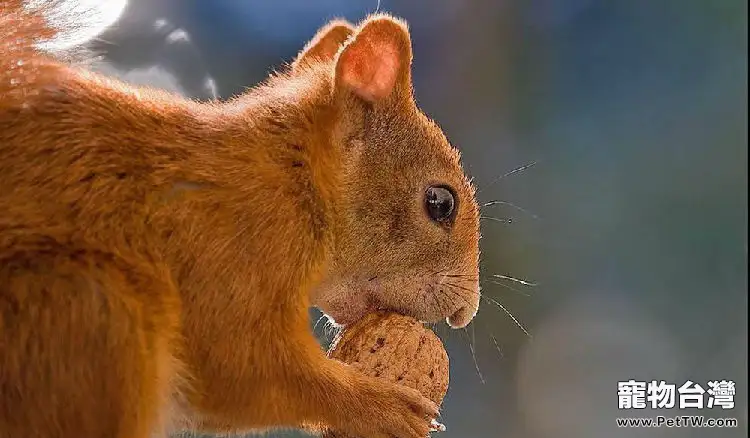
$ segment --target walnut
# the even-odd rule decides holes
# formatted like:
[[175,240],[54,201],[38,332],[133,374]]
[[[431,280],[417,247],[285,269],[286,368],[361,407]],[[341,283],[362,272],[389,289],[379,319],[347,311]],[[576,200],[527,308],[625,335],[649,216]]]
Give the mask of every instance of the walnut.
[[[448,388],[449,376],[449,359],[441,341],[434,332],[415,319],[394,313],[379,312],[371,314],[341,332],[334,342],[328,353],[329,357],[346,363],[365,374],[388,380],[417,390],[437,404],[441,404]],[[344,438],[344,435],[329,431],[322,436],[326,438]]]

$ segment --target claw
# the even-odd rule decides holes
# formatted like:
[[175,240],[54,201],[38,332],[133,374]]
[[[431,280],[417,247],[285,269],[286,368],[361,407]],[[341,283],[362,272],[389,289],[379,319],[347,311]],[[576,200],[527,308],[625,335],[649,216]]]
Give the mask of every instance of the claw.
[[446,431],[446,426],[443,424],[434,419],[432,419],[430,423],[430,432],[442,432]]

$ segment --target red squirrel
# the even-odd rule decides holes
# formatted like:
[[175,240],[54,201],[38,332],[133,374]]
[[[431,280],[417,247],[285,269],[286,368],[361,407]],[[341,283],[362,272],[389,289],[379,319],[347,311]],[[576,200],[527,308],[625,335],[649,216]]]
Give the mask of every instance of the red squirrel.
[[393,310],[429,323],[444,320],[453,328],[464,328],[475,316],[479,302],[479,212],[473,187],[462,170],[459,153],[413,100],[411,75],[412,48],[406,22],[386,14],[373,14],[356,25],[337,19],[322,28],[283,72],[228,101],[196,102],[154,89],[129,85],[74,65],[42,48],[59,34],[44,6],[33,9],[20,0],[0,0],[0,438],[146,438],[182,423],[204,431],[255,431],[276,428],[333,429],[364,438],[424,438],[439,412],[433,403],[411,389],[362,375],[345,364],[326,358],[310,327],[308,309],[315,305],[337,323],[347,326],[372,310]]

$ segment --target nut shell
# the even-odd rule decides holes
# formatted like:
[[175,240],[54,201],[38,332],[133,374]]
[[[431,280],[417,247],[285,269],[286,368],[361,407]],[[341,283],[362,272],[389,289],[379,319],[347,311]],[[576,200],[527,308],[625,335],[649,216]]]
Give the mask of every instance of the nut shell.
[[[390,312],[378,312],[366,316],[355,324],[343,330],[335,340],[328,352],[329,357],[348,364],[364,374],[385,379],[417,390],[440,406],[448,389],[449,377],[449,359],[442,343],[435,333],[413,318]],[[330,431],[323,434],[324,438],[341,438],[345,436]]]

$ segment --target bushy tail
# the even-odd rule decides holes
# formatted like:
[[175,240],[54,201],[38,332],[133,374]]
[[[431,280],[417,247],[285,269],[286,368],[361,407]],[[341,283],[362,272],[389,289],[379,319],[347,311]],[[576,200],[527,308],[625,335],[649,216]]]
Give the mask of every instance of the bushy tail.
[[36,73],[42,73],[34,67],[37,61],[51,55],[57,58],[64,58],[66,52],[70,51],[94,38],[117,20],[127,4],[127,0],[0,0],[0,99],[7,97],[9,93],[20,91]]
[[20,0],[0,0],[0,59],[5,64],[6,62],[20,60],[31,55],[35,48],[35,43],[42,41],[51,41],[58,35],[58,31],[48,23],[43,14],[41,9],[35,9],[28,7],[28,2]]
[[19,0],[0,0],[0,108],[13,95],[17,95],[23,91],[23,85],[26,81],[31,69],[30,65],[39,55],[35,46],[37,42],[54,39],[57,33],[54,28],[50,27],[40,11],[35,11],[26,7],[26,2]]

